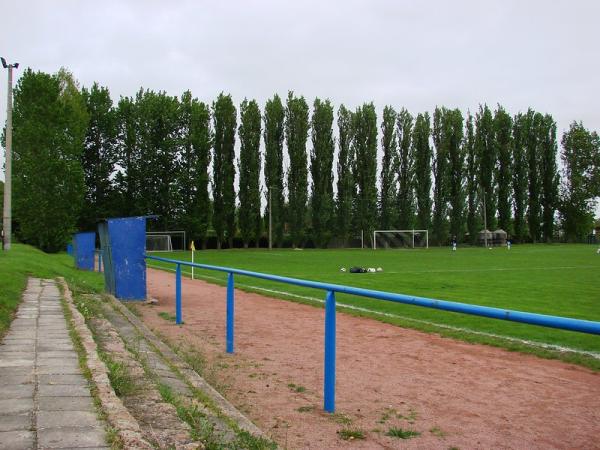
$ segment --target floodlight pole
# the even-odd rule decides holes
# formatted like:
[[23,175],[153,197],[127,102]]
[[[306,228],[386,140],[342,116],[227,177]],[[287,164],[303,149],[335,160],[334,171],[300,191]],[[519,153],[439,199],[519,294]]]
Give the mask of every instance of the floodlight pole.
[[488,233],[487,226],[487,220],[486,209],[485,192],[482,191],[483,202],[483,206],[484,226],[484,237],[485,247],[488,248],[487,231]]
[[273,249],[272,248],[272,189],[270,185],[269,188],[269,196],[268,200],[269,216],[269,250]]
[[10,250],[11,246],[11,216],[12,164],[12,77],[12,72],[13,68],[18,68],[18,63],[10,64],[7,65],[3,57],[2,61],[3,67],[8,69],[7,107],[6,134],[5,165],[4,199],[3,214],[3,250]]

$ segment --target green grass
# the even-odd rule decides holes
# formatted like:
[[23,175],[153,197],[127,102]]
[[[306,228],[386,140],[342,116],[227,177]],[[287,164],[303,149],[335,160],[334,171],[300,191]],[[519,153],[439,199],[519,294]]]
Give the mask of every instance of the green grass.
[[19,244],[13,244],[10,251],[0,251],[0,337],[4,334],[8,328],[20,301],[20,297],[26,286],[28,276],[34,276],[44,278],[52,278],[63,276],[74,292],[101,292],[104,286],[103,275],[93,272],[78,271],[74,267],[73,258],[65,253],[55,254],[47,254],[30,246]]
[[[600,259],[591,245],[543,245],[516,245],[509,251],[504,248],[460,248],[456,253],[444,248],[408,250],[271,250],[198,251],[195,256],[195,262],[239,268],[260,272],[459,302],[590,320],[600,321],[600,285],[599,281]],[[560,358],[600,370],[600,360],[582,355],[534,348],[516,341],[520,339],[596,353],[600,353],[600,338],[596,336],[449,312],[359,297],[337,294],[338,303],[363,308],[371,312],[353,312],[397,325],[436,332],[468,341],[492,344],[515,350],[528,351],[545,357]],[[324,299],[323,291],[236,275],[236,287],[301,302],[316,304],[313,299]],[[221,284],[225,283],[225,274],[213,271],[195,270],[197,277]],[[384,268],[382,273],[352,274],[340,270],[354,265]],[[183,260],[190,260],[190,252],[175,252],[159,256]],[[150,265],[172,269],[172,265],[149,260]],[[499,335],[513,340],[499,339],[489,335]],[[184,274],[191,269],[184,267]]]

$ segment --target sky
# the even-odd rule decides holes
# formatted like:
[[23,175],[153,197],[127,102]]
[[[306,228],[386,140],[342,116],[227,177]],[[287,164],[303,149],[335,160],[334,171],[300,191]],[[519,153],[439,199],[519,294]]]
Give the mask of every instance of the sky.
[[[484,102],[494,108],[499,102],[512,114],[531,108],[554,116],[559,137],[572,121],[582,121],[587,128],[600,131],[599,85],[600,53],[600,2],[579,0],[477,1],[342,0],[298,1],[254,0],[206,1],[104,0],[100,2],[63,0],[4,2],[2,8],[3,23],[0,32],[0,55],[21,65],[15,73],[15,82],[26,67],[46,72],[55,72],[64,65],[84,87],[96,82],[109,88],[114,101],[121,96],[132,96],[142,87],[178,95],[188,89],[202,101],[212,102],[220,92],[230,93],[237,105],[245,98],[255,98],[261,106],[276,92],[285,97],[290,89],[311,103],[317,97],[330,99],[336,108],[342,103],[351,108],[373,100],[380,118],[384,106],[404,107],[414,114],[433,110],[437,105],[474,111]],[[6,123],[6,70],[0,80],[0,123]]]

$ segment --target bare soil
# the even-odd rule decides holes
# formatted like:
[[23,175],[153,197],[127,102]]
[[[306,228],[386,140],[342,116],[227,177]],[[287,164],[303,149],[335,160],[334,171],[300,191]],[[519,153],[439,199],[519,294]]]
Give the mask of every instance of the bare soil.
[[[225,354],[225,288],[197,280],[183,279],[183,327],[157,316],[162,311],[174,314],[174,276],[166,271],[148,270],[149,295],[159,300],[158,305],[139,307],[145,322],[173,343],[193,347],[207,359],[204,377],[211,377],[228,399],[282,446],[289,449],[382,448],[503,448],[526,449],[536,448],[587,449],[600,448],[600,375],[582,367],[481,345],[476,345],[339,313],[337,317],[337,375],[336,414],[322,413],[324,310],[236,290],[236,313],[235,355]],[[419,432],[418,436],[408,439],[386,436],[394,428]],[[342,439],[344,429],[363,432],[364,438]]]

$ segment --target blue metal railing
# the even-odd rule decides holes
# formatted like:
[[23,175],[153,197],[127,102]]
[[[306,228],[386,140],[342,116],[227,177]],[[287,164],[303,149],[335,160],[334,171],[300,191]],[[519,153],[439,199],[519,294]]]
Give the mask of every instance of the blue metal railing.
[[491,318],[531,324],[540,326],[600,335],[600,322],[546,315],[447,301],[367,289],[280,276],[233,268],[188,262],[149,255],[144,255],[148,259],[176,264],[176,324],[182,324],[181,279],[181,266],[186,266],[228,273],[227,286],[227,303],[226,348],[227,353],[234,353],[234,274],[322,290],[326,290],[325,308],[324,406],[325,411],[334,413],[335,407],[336,315],[336,307],[335,292],[424,307]]

